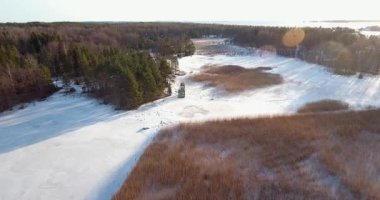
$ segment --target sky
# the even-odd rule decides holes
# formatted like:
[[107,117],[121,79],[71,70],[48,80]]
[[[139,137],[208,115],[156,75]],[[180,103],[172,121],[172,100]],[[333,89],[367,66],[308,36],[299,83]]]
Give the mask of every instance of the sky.
[[294,21],[317,20],[380,20],[380,14],[375,0],[362,0],[358,1],[344,0],[315,0],[311,1],[303,0],[237,0],[230,1],[212,0],[130,0],[18,0],[0,0],[0,22],[20,22],[41,21],[45,22],[60,21],[198,21]]

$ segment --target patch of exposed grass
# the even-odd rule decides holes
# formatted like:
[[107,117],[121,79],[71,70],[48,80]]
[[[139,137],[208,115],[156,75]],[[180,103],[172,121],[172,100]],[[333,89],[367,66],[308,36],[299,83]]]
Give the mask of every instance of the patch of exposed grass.
[[380,183],[377,179],[380,175],[380,114],[379,109],[370,111],[312,114],[276,117],[266,117],[255,119],[238,119],[187,124],[181,124],[173,128],[162,130],[154,141],[146,151],[114,199],[380,199]]
[[196,50],[196,54],[201,55],[215,55],[228,54],[232,53],[233,54],[238,54],[245,50],[239,50],[229,45],[225,45],[225,39],[218,38],[220,39],[192,39],[192,41],[194,45]]
[[315,102],[308,103],[306,104],[297,111],[299,113],[306,113],[319,112],[338,111],[347,110],[349,109],[349,105],[346,103],[338,100],[334,100],[326,99],[328,100],[323,100]]
[[280,75],[266,72],[269,68],[263,68],[249,69],[234,65],[226,65],[224,66],[205,66],[200,73],[195,75],[191,77],[192,80],[202,82],[208,82],[211,86],[215,87],[219,86],[223,88],[228,92],[232,93],[235,92],[239,92],[252,89],[265,87],[274,85],[281,84],[283,80]]

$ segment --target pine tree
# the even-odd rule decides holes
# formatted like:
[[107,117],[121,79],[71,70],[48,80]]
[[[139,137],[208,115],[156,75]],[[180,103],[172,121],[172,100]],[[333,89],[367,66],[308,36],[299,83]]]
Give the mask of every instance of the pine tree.
[[123,84],[123,88],[125,88],[125,91],[127,95],[123,98],[125,98],[124,103],[125,101],[124,107],[128,107],[132,108],[135,107],[141,103],[142,99],[142,95],[140,91],[139,90],[139,86],[137,81],[135,77],[131,71],[130,72],[129,68],[125,68],[122,72],[122,75],[124,79]]

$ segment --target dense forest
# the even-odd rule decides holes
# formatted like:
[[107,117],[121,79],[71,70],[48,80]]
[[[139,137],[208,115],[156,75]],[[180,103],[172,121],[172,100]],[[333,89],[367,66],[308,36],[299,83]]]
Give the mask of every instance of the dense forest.
[[234,38],[236,43],[240,45],[248,46],[267,49],[271,49],[280,55],[302,59],[312,63],[320,64],[331,68],[335,73],[342,74],[353,74],[359,72],[375,74],[379,74],[380,70],[380,37],[373,36],[369,37],[363,35],[351,29],[343,28],[334,28],[330,29],[318,28],[306,28],[302,29],[305,35],[303,40],[299,45],[290,47],[284,44],[283,37],[289,30],[288,28],[276,28],[271,27],[267,28],[248,28],[244,31],[239,32]]
[[170,93],[170,81],[177,66],[179,57],[193,54],[195,49],[190,39],[211,35],[231,38],[235,44],[269,50],[284,56],[295,57],[314,63],[326,65],[338,73],[351,74],[357,72],[363,72],[377,74],[380,70],[380,38],[364,36],[351,29],[339,28],[328,29],[320,28],[303,28],[304,38],[298,45],[288,46],[283,40],[290,28],[280,27],[262,27],[204,24],[180,23],[37,23],[15,24],[0,24],[0,111],[8,109],[19,103],[45,98],[57,89],[52,81],[52,77],[60,77],[67,86],[72,80],[83,86],[83,91],[92,96],[103,99],[107,103],[111,103],[122,109],[129,109],[134,108],[145,102],[159,98]]
[[177,65],[177,57],[191,55],[195,49],[187,35],[174,33],[170,34],[166,33],[165,29],[157,30],[155,26],[141,24],[121,25],[99,24],[80,24],[64,23],[50,24],[32,23],[30,24],[4,24],[0,26],[0,111],[8,109],[19,103],[45,98],[57,89],[52,83],[52,77],[61,77],[68,93],[74,89],[69,87],[71,81],[83,85],[83,91],[90,95],[103,99],[105,103],[110,103],[122,109],[132,109],[145,102],[153,100],[170,93],[170,80]]

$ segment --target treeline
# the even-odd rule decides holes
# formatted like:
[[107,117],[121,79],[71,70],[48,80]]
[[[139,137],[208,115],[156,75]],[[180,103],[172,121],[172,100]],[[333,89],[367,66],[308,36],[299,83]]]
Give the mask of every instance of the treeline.
[[48,67],[38,63],[37,59],[30,54],[22,55],[16,47],[12,43],[8,34],[3,33],[0,36],[0,111],[5,110],[17,104],[47,97],[48,95],[56,90],[51,81],[51,75]]
[[365,73],[380,74],[380,37],[375,36],[367,37],[352,29],[346,28],[303,28],[305,36],[301,43],[297,46],[290,47],[283,44],[283,36],[292,28],[282,27],[265,27],[211,24],[167,23],[158,25],[153,23],[145,23],[145,25],[166,27],[164,29],[156,28],[161,34],[183,34],[190,38],[197,38],[211,35],[231,38],[235,44],[243,46],[254,47],[260,49],[272,51],[280,55],[288,57],[296,57],[312,63],[324,65],[331,68],[334,72],[342,74]]
[[335,72],[341,74],[351,74],[360,72],[375,74],[379,74],[380,70],[380,38],[375,36],[367,37],[351,29],[343,28],[334,28],[330,29],[318,28],[303,28],[305,36],[303,40],[298,46],[290,47],[284,45],[282,38],[290,28],[267,27],[263,28],[257,27],[251,27],[239,32],[234,37],[235,43],[241,45],[272,50],[280,55],[290,57],[296,57],[310,62],[328,66]]
[[378,74],[380,67],[380,40],[377,36],[368,38],[351,29],[337,28],[332,29],[314,28],[304,28],[305,36],[303,40],[299,45],[291,47],[284,45],[283,37],[291,29],[282,27],[262,27],[183,23],[28,23],[24,24],[0,24],[0,110],[5,110],[18,103],[46,97],[55,90],[50,77],[61,77],[68,82],[74,80],[81,82],[84,86],[85,91],[119,107],[128,109],[170,93],[170,86],[169,82],[179,57],[193,54],[195,50],[190,38],[196,38],[212,35],[231,38],[235,44],[273,51],[283,56],[296,57],[311,62],[326,65],[340,73],[368,72]]
[[[291,28],[283,27],[265,27],[224,25],[210,24],[169,23],[161,24],[147,23],[143,25],[157,26],[155,30],[165,35],[176,34],[180,34],[185,35],[190,38],[197,38],[211,35],[231,38],[234,43],[238,45],[253,47],[260,49],[272,51],[280,55],[288,57],[296,57],[312,63],[320,64],[329,67],[335,72],[341,74],[365,73],[380,74],[380,37],[375,36],[367,37],[352,29],[346,28],[302,28],[305,34],[303,39],[299,45],[290,47],[284,44],[283,38]],[[162,29],[157,27],[166,27]]]
[[157,25],[134,24],[128,25],[55,23],[51,24],[31,23],[33,24],[0,24],[0,111],[8,109],[17,104],[46,97],[56,90],[51,77],[61,77],[67,85],[73,80],[83,85],[84,91],[122,109],[131,109],[143,103],[160,97],[171,92],[169,81],[176,67],[178,57],[193,54],[195,48],[187,36]]
[[[90,54],[83,48],[78,48],[74,54],[78,57],[79,66],[82,66],[81,73],[85,83],[83,88],[84,92],[94,95],[101,98],[106,102],[116,105],[120,108],[127,109],[134,108],[141,104],[158,98],[171,92],[169,80],[173,72],[172,65],[169,64],[165,57],[152,57],[148,52],[138,52],[135,50],[122,50],[111,48],[104,51],[94,56]],[[77,68],[71,68],[75,70]]]

